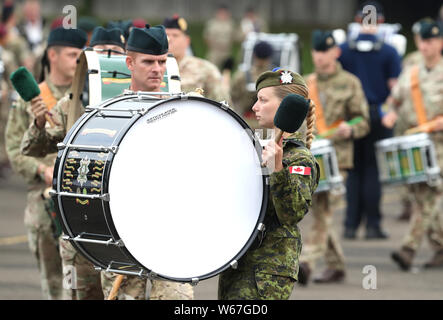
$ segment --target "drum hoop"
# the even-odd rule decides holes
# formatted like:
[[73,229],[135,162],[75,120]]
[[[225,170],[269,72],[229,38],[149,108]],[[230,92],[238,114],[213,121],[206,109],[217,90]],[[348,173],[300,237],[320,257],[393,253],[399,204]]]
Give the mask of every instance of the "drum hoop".
[[[264,169],[262,175],[263,188],[262,203],[259,216],[253,231],[243,247],[231,260],[224,265],[213,271],[198,277],[198,280],[204,280],[215,276],[227,269],[240,259],[249,249],[260,232],[259,228],[263,223],[269,199],[270,185],[269,173]],[[259,159],[261,160],[261,147],[258,139],[253,133],[253,131],[243,119],[228,107],[224,107],[223,103],[214,101],[203,97],[189,96],[181,95],[157,101],[153,98],[154,104],[145,112],[147,113],[155,108],[171,101],[184,100],[193,100],[206,102],[226,112],[230,115],[246,130],[257,153]],[[104,101],[97,106],[100,108],[89,108],[89,113],[78,119],[75,124],[68,133],[64,140],[64,144],[70,144],[74,139],[85,124],[96,115],[99,111],[104,109],[110,105],[120,101],[134,99],[140,99],[144,95],[136,94],[127,94],[112,98]],[[57,204],[56,208],[59,212],[60,216],[63,221],[63,230],[72,238],[75,236],[70,228],[61,204],[60,185],[62,170],[62,166],[66,160],[69,148],[65,148],[58,161],[57,176],[56,182],[53,186],[57,193],[53,197]],[[122,240],[118,233],[112,217],[112,213],[108,201],[102,201],[103,209],[103,214],[107,223],[107,227],[114,241]],[[104,172],[102,191],[103,195],[109,192],[109,181],[115,154],[110,154]],[[82,245],[74,241],[70,241],[74,247],[93,263],[98,266],[105,269],[109,267],[100,262],[86,251]],[[131,128],[142,116],[141,115],[128,123],[118,136],[113,140],[118,147]],[[126,246],[119,248],[139,267],[147,272],[141,276],[148,276],[155,271],[147,268],[134,257]],[[192,282],[196,279],[168,277],[159,273],[156,276],[163,279],[181,282]]]

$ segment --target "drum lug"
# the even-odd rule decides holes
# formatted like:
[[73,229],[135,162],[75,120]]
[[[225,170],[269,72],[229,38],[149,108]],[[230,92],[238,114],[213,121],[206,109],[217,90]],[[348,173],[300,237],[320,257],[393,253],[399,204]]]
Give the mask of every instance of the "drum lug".
[[270,178],[268,177],[266,177],[265,181],[266,185],[270,185]]
[[220,103],[223,110],[224,108],[225,112],[226,110],[230,109],[229,105],[226,101],[221,101]]
[[94,69],[88,69],[88,74],[97,74],[100,72],[98,70]]
[[149,279],[154,280],[158,279],[158,277],[157,273],[156,273],[152,271],[150,271],[147,276]]
[[265,225],[262,223],[261,223],[257,226],[257,230],[261,231],[262,233],[265,229]]
[[238,261],[237,260],[233,260],[230,264],[230,265],[232,268],[233,269],[237,269],[238,265]]
[[64,143],[60,142],[61,143],[57,143],[57,148],[58,150],[62,150],[66,148],[66,145]]
[[196,286],[199,282],[199,278],[192,278],[191,283],[192,286]]

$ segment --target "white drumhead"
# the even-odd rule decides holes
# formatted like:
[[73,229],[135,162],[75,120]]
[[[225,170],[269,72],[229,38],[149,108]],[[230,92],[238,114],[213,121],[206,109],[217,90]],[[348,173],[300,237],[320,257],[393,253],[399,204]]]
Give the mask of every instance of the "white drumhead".
[[123,139],[112,165],[109,182],[110,206],[112,217],[117,231],[130,253],[145,267],[165,277],[190,279],[211,273],[226,265],[244,248],[253,232],[260,215],[264,190],[259,158],[249,136],[239,123],[226,112],[204,100],[171,100],[156,107],[136,122]]

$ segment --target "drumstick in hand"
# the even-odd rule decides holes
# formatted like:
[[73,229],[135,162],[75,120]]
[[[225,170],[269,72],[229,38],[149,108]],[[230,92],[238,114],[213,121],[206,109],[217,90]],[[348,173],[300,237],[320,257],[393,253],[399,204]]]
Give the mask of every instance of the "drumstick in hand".
[[[274,124],[276,128],[275,142],[278,144],[280,141],[284,132],[293,133],[299,129],[303,123],[307,115],[310,105],[310,101],[301,96],[297,94],[290,94],[284,98],[280,104],[279,108],[278,108],[274,118]],[[262,166],[265,166],[266,164],[262,162]]]
[[[22,66],[12,73],[10,77],[11,82],[14,88],[25,102],[29,102],[30,101],[41,94],[40,88],[39,87],[33,76],[26,68]],[[44,115],[46,119],[52,128],[56,126],[49,114],[48,113]]]

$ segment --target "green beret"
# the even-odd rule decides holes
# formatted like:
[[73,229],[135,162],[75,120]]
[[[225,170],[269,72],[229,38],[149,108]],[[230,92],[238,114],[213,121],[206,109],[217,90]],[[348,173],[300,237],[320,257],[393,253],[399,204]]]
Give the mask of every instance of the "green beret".
[[78,28],[88,33],[93,31],[95,27],[96,27],[99,25],[97,19],[93,18],[95,17],[83,16],[85,17],[80,17],[78,21]]
[[287,70],[279,69],[271,71],[267,71],[261,74],[258,78],[256,82],[256,89],[257,93],[261,88],[270,87],[283,85],[294,84],[301,85],[307,87],[306,83],[302,76],[297,73]]
[[420,35],[422,39],[428,39],[442,36],[442,33],[440,27],[437,22],[432,21],[434,22],[425,22],[421,24],[420,31]]
[[117,28],[110,29],[106,29],[102,27],[96,27],[93,32],[90,43],[91,48],[96,45],[116,45],[125,50],[125,39],[123,35],[121,30]]
[[164,26],[160,25],[152,27],[150,27],[147,23],[146,28],[133,28],[129,36],[127,46],[127,50],[130,51],[140,52],[141,53],[155,55],[162,55],[168,53],[168,39],[165,30]]
[[107,29],[118,28],[121,30],[126,40],[127,39],[128,39],[130,31],[130,29],[133,25],[132,20],[129,20],[125,21],[112,21],[108,22],[107,27]]
[[433,19],[429,17],[425,17],[427,18],[423,18],[414,23],[412,27],[412,32],[415,34],[420,34],[420,31],[422,24],[429,22],[433,23]]
[[87,41],[87,34],[83,30],[77,29],[67,29],[60,27],[51,31],[48,38],[48,47],[53,46],[57,46],[74,47],[82,49],[85,45]]
[[336,44],[335,40],[332,34],[332,32],[328,31],[315,30],[312,35],[312,46],[313,50],[318,51],[326,51],[335,46]]
[[174,29],[178,29],[185,33],[187,33],[188,25],[185,19],[177,15],[175,15],[171,18],[165,18],[163,22],[163,26],[166,28]]

